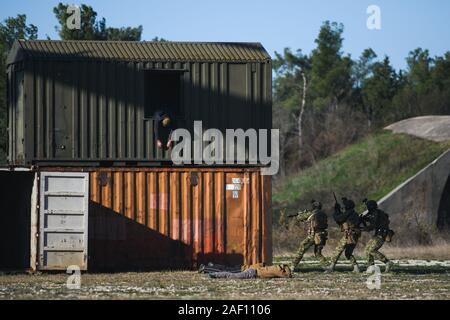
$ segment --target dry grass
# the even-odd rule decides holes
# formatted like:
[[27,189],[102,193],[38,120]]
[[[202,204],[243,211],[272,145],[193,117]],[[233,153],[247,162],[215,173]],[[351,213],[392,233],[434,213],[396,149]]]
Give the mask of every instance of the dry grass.
[[[450,243],[443,243],[430,246],[421,246],[403,247],[391,246],[388,244],[383,246],[380,250],[380,252],[384,253],[387,257],[395,259],[411,259],[434,260],[450,260]],[[359,244],[359,246],[354,250],[354,255],[365,260],[364,245]],[[335,246],[330,245],[323,249],[323,254],[328,257],[332,255]],[[295,251],[280,250],[276,252],[278,256],[294,256]],[[304,256],[311,260],[313,256],[311,248]]]
[[81,289],[66,289],[67,275],[63,273],[53,274],[25,275],[0,275],[0,299],[240,299],[387,299],[450,299],[450,272],[449,267],[433,265],[429,266],[421,266],[413,265],[396,267],[392,273],[381,275],[381,288],[377,290],[370,290],[366,283],[369,275],[364,273],[356,274],[349,272],[350,266],[341,263],[337,273],[325,274],[317,268],[301,266],[302,273],[295,273],[293,278],[289,279],[222,280],[210,279],[205,275],[194,272],[152,272],[105,274],[82,274]]
[[[420,245],[413,239],[407,239],[406,235],[399,234],[394,237],[394,242],[384,244],[380,251],[390,258],[397,259],[422,259],[445,260],[450,260],[450,240],[448,235],[436,234],[432,234],[431,239],[431,245]],[[306,234],[302,228],[292,227],[287,230],[280,228],[274,228],[274,238],[278,241],[274,243],[274,254],[277,256],[292,256],[296,251],[301,241],[305,238]],[[323,251],[324,256],[328,256],[332,255],[338,241],[342,235],[338,229],[334,228],[330,228],[329,233],[329,239]],[[365,254],[364,250],[366,244],[372,235],[364,232],[354,252],[355,256],[365,259]],[[304,257],[310,258],[313,256],[311,247]]]
[[430,246],[424,246],[402,247],[393,247],[387,246],[381,250],[388,256],[396,257],[398,259],[403,259],[407,258],[414,259],[427,259],[450,260],[450,243],[443,243],[441,244],[437,244]]

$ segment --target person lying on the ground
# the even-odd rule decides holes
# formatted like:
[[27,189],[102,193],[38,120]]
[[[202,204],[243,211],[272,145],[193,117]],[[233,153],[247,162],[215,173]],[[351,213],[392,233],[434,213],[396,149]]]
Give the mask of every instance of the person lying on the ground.
[[198,272],[208,274],[216,272],[228,272],[237,273],[242,272],[250,268],[252,268],[263,267],[267,265],[265,263],[261,263],[250,265],[242,264],[244,265],[227,266],[210,262],[206,265],[202,264],[200,266]]
[[260,278],[264,279],[281,278],[288,278],[292,277],[292,273],[290,268],[286,265],[262,266],[254,265],[249,267],[245,270],[241,272],[226,272],[228,271],[208,273],[208,277],[216,279],[220,278],[223,279],[253,279]]

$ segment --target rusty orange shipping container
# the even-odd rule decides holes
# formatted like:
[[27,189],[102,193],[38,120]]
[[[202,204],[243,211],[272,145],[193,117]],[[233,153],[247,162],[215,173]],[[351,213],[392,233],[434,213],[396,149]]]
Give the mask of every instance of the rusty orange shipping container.
[[[201,263],[213,262],[230,265],[272,262],[271,211],[271,177],[260,175],[260,168],[105,168],[79,169],[60,168],[61,172],[82,171],[89,173],[88,270],[113,270],[183,268],[195,268]],[[53,172],[59,169],[51,168]]]

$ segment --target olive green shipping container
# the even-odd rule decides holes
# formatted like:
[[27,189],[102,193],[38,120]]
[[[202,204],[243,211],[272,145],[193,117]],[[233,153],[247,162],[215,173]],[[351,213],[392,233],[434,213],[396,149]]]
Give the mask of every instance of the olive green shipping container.
[[20,40],[15,42],[7,60],[9,136],[9,164],[14,165],[142,165],[160,163],[170,160],[170,154],[155,147],[152,116],[154,111],[168,106],[176,119],[176,125],[192,132],[194,120],[203,120],[203,129],[216,128],[221,130],[242,128],[271,129],[271,95],[272,69],[270,57],[260,43],[131,42],[91,41],[26,41]]

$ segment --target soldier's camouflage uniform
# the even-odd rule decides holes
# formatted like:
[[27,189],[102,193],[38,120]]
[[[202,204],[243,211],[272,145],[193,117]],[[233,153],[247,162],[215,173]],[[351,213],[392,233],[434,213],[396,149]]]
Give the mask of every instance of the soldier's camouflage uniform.
[[327,262],[326,258],[322,254],[322,250],[326,243],[327,238],[328,234],[327,230],[328,226],[327,220],[327,216],[321,209],[315,208],[314,210],[308,211],[299,212],[295,219],[299,222],[307,222],[308,229],[307,231],[308,235],[301,243],[294,259],[293,264],[294,268],[299,264],[303,257],[306,251],[312,246],[314,246],[314,253],[315,257],[319,259],[323,263]]
[[343,232],[343,236],[340,240],[337,246],[331,259],[332,265],[335,265],[339,259],[342,253],[344,252],[346,258],[351,262],[353,267],[358,267],[357,261],[353,254],[353,252],[361,235],[361,231],[360,227],[361,221],[359,214],[353,209],[346,209],[343,213],[340,210],[335,212],[335,217],[336,221],[341,227],[341,231]]
[[390,231],[389,226],[389,218],[387,214],[383,211],[377,208],[370,211],[364,216],[364,219],[368,224],[365,230],[370,231],[375,230],[374,236],[369,240],[366,246],[365,251],[367,259],[368,266],[373,265],[376,258],[386,264],[390,261],[386,256],[379,251],[392,231]]

